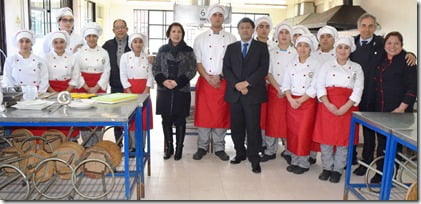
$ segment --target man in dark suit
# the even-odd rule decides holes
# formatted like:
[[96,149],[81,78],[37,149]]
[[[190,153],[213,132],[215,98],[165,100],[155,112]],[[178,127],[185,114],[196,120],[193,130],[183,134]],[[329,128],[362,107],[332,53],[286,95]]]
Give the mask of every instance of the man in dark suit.
[[[110,59],[110,68],[111,66],[110,75],[110,81],[109,79],[111,89],[111,93],[120,93],[124,92],[120,79],[120,70],[119,72],[120,57],[126,52],[130,51],[128,44],[128,34],[127,36],[128,29],[127,25],[125,21],[121,19],[118,19],[113,22],[113,31],[116,36],[112,39],[106,41],[102,47],[107,51]],[[116,143],[119,140],[122,134],[121,128],[115,127],[114,132]]]
[[[232,164],[237,164],[248,158],[252,165],[252,170],[255,174],[261,172],[259,152],[261,146],[260,111],[261,103],[267,100],[267,93],[265,87],[265,81],[264,77],[268,74],[269,60],[268,46],[264,43],[253,40],[252,36],[255,26],[253,21],[248,18],[244,18],[239,21],[237,27],[241,40],[229,45],[226,50],[223,62],[223,73],[227,83],[227,87],[225,95],[225,100],[230,104],[231,124],[232,138],[236,152],[236,156],[231,161]],[[247,132],[247,150],[244,144],[246,132]]]

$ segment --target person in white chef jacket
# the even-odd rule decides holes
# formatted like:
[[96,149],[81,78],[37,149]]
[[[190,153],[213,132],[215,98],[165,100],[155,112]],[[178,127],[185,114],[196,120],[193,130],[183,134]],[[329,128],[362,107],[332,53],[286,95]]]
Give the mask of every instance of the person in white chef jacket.
[[[56,92],[67,91],[72,92],[76,86],[78,89],[78,83],[80,76],[80,72],[75,70],[74,65],[75,62],[73,53],[68,50],[67,47],[70,41],[70,37],[66,31],[56,31],[48,34],[44,39],[49,42],[49,51],[44,58],[48,67],[49,85],[48,92]],[[68,135],[69,131],[69,127],[54,127],[54,129],[57,129],[63,132],[66,136],[72,137],[76,137],[79,133],[78,129],[76,128],[73,130],[71,135]]]
[[[18,49],[18,53],[11,55],[6,58],[3,73],[2,87],[11,87],[18,86],[22,87],[23,95],[23,99],[34,99],[41,93],[45,93],[49,87],[48,78],[48,69],[44,59],[32,53],[31,49],[35,40],[33,31],[27,30],[19,30],[14,36],[14,41],[15,45]],[[45,127],[33,127],[28,129],[34,134],[32,135],[41,136],[46,129]]]
[[[292,29],[291,25],[287,23],[280,23],[275,27],[274,38],[278,43],[277,47],[270,50],[270,61],[268,79],[270,83],[268,86],[268,99],[267,106],[266,125],[265,129],[266,136],[264,136],[262,141],[266,147],[263,155],[260,162],[264,162],[276,158],[276,154],[278,147],[279,138],[283,138],[286,143],[287,128],[286,117],[286,106],[288,102],[281,88],[285,72],[287,66],[296,56],[296,49],[291,45]],[[282,154],[282,156],[291,160],[289,152],[286,149]]]
[[[153,81],[154,79],[152,71],[152,66],[148,60],[148,56],[145,51],[147,48],[147,44],[148,40],[145,34],[139,33],[134,33],[129,36],[128,42],[128,46],[132,51],[125,53],[121,56],[119,68],[120,68],[120,79],[125,93],[135,93],[137,94],[150,93],[150,90],[153,86]],[[135,125],[130,126],[130,147],[131,151],[135,150]],[[152,127],[152,120],[150,121],[150,125],[148,128],[146,123],[147,110],[143,108],[143,129],[144,131]],[[152,109],[150,105],[149,108],[150,118],[152,118]],[[146,135],[144,132],[144,139]]]
[[327,25],[318,30],[317,37],[319,41],[319,48],[314,55],[318,60],[319,60],[320,64],[324,64],[326,62],[331,60],[336,59],[336,53],[334,48],[334,44],[335,42],[338,38],[338,33],[337,31],[334,27]]
[[224,21],[228,16],[228,11],[222,6],[216,4],[209,7],[207,11],[208,20],[211,24],[211,28],[196,37],[193,47],[197,62],[197,69],[200,75],[196,84],[196,90],[194,124],[198,129],[199,136],[197,142],[198,147],[197,152],[193,155],[193,159],[200,160],[207,152],[210,141],[212,138],[215,153],[221,160],[225,161],[229,160],[229,156],[225,153],[225,137],[227,130],[230,126],[229,104],[224,100],[224,96],[227,84],[222,74],[222,67],[224,54],[228,45],[236,41],[235,35],[223,30],[223,25]]
[[56,31],[49,34],[46,39],[50,42],[50,47],[52,48],[45,57],[46,62],[48,66],[49,80],[49,85],[48,92],[56,92],[67,91],[72,92],[73,88],[77,88],[79,79],[80,72],[74,70],[74,65],[75,61],[73,53],[70,52],[66,49],[69,44],[70,38],[67,32],[63,31]]
[[311,33],[308,28],[302,25],[296,25],[292,27],[292,44],[295,45],[296,39],[300,36],[304,34],[311,34]]
[[14,43],[19,48],[19,52],[6,58],[3,75],[3,87],[24,86],[31,86],[36,87],[37,93],[45,93],[49,87],[48,78],[48,69],[46,64],[44,60],[38,56],[32,53],[31,49],[33,44],[35,40],[33,31],[28,30],[20,30],[15,34],[14,39]]
[[[81,76],[77,86],[82,87],[75,92],[86,93],[105,93],[107,89],[109,83],[110,71],[110,63],[108,54],[106,50],[101,47],[97,44],[99,36],[102,34],[102,29],[99,24],[94,22],[90,22],[85,25],[83,29],[83,35],[85,39],[86,44],[80,48],[78,52],[75,55],[75,70],[80,72]],[[88,137],[90,134],[85,131],[81,131],[82,139],[84,141],[84,145],[87,147],[91,146],[97,142],[98,137],[102,137],[101,131],[99,129],[96,133],[97,137],[94,136],[89,139]]]
[[[269,35],[272,30],[273,26],[271,18],[268,16],[262,16],[255,20],[255,40],[266,43],[269,51],[276,49],[277,45],[276,43],[269,39]],[[265,139],[266,120],[267,116],[267,102],[263,102],[261,105],[261,114],[260,123],[261,129],[262,141]],[[262,148],[259,153],[263,154],[260,156],[264,156],[264,151],[267,147],[266,148],[266,143],[262,142]],[[266,79],[266,85],[270,84],[269,83]],[[264,160],[268,158],[266,156]]]
[[[334,48],[334,44],[335,42],[338,38],[338,33],[337,31],[334,27],[327,25],[318,30],[317,37],[317,38],[319,42],[319,48],[311,55],[314,57],[319,61],[320,65],[321,66],[328,61],[336,59],[336,53]],[[312,164],[316,163],[317,153],[318,152],[320,152],[320,147],[317,145],[315,145],[310,154],[310,158],[309,159],[311,164]]]
[[317,72],[320,67],[319,63],[315,58],[311,57],[312,51],[317,48],[317,41],[314,35],[310,34],[302,34],[296,41],[297,56],[287,67],[282,85],[282,90],[285,94],[288,100],[287,111],[287,148],[291,153],[291,165],[287,166],[287,171],[297,174],[301,174],[309,170],[310,166],[309,155],[314,145],[312,139],[316,109],[316,84]]
[[[83,46],[84,42],[83,38],[76,32],[74,32],[74,17],[71,9],[67,7],[59,8],[56,12],[56,19],[58,24],[59,30],[59,31],[63,31],[67,32],[70,37],[69,41],[68,42],[68,46],[66,47],[66,51],[73,54],[77,52],[79,48]],[[44,41],[44,54],[46,54],[50,52],[51,48],[49,40],[46,38]]]
[[85,39],[86,43],[75,55],[75,64],[76,70],[80,70],[81,76],[79,83],[83,85],[79,92],[86,93],[105,93],[107,89],[109,83],[110,71],[110,62],[108,54],[105,49],[97,45],[99,36],[102,34],[102,29],[99,24],[94,22],[90,22],[85,25],[83,31],[83,35]]
[[[352,37],[340,37],[335,43],[336,58],[325,63],[320,70],[317,79],[317,98],[321,101],[318,105],[315,127],[314,131],[313,140],[320,143],[322,160],[323,171],[319,176],[319,180],[328,180],[333,183],[338,183],[346,164],[351,119],[353,111],[358,111],[358,107],[364,87],[364,76],[362,68],[359,64],[354,62],[349,59],[350,54],[357,48]],[[358,138],[356,135],[354,144],[358,144]],[[354,132],[358,134],[358,130]]]

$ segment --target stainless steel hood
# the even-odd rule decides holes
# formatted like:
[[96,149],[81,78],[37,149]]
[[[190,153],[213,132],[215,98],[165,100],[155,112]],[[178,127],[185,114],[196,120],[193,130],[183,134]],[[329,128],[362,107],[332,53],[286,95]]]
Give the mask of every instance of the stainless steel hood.
[[352,6],[352,0],[344,0],[344,5],[334,7],[322,13],[313,13],[299,23],[305,26],[312,30],[316,30],[326,25],[334,26],[338,31],[344,30],[357,29],[357,21],[360,16],[367,12],[359,6]]

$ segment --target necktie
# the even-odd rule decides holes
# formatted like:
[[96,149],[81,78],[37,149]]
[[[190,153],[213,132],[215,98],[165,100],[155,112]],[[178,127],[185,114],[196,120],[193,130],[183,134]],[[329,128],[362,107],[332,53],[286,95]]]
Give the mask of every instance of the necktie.
[[362,41],[360,42],[362,42],[362,46],[367,45],[367,42],[369,41],[364,40]]
[[247,51],[248,43],[244,43],[243,46],[242,52],[243,58],[245,58],[247,53]]

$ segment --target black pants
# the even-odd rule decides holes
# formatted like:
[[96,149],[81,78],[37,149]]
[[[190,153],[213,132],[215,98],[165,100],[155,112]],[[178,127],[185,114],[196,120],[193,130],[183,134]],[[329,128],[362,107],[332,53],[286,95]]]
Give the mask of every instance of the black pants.
[[[250,162],[259,162],[260,158],[258,154],[261,148],[262,144],[261,132],[260,123],[260,115],[261,105],[260,103],[254,104],[245,104],[240,102],[238,103],[230,103],[231,124],[231,128],[232,138],[236,152],[236,156],[241,157],[247,156]],[[244,144],[245,140],[246,133],[247,131],[247,150]]]
[[[121,137],[122,135],[122,131],[123,132],[121,127],[114,127],[114,134],[116,143]],[[111,93],[123,93],[124,91],[125,90],[121,87],[112,87],[111,85]]]
[[[377,144],[376,157],[384,156],[386,154],[384,153],[386,146],[386,137],[382,135],[377,135]],[[381,159],[376,163],[377,167],[376,169],[382,172],[383,171],[384,159]],[[402,152],[402,146],[401,144],[397,144],[397,146],[396,153],[401,152]],[[403,161],[403,159],[401,156],[397,155],[396,157],[399,161]],[[399,167],[399,166],[396,162],[395,165],[397,170]]]
[[177,126],[181,126],[186,125],[186,116],[178,115],[161,115],[162,117],[162,125],[165,126],[170,126],[174,125]]
[[366,127],[363,127],[363,135],[364,141],[363,145],[362,158],[364,162],[369,164],[370,163],[373,161],[375,149],[376,140],[375,133],[374,131]]

